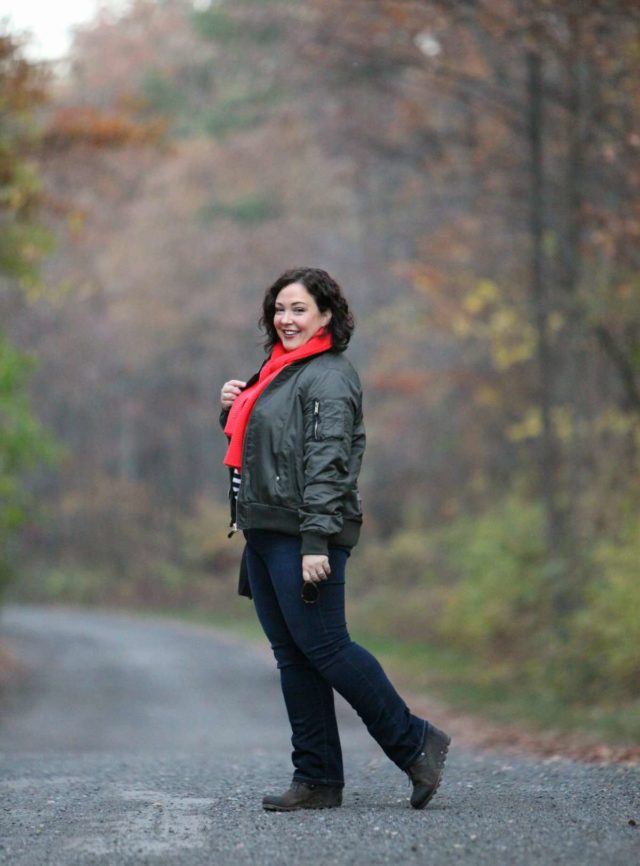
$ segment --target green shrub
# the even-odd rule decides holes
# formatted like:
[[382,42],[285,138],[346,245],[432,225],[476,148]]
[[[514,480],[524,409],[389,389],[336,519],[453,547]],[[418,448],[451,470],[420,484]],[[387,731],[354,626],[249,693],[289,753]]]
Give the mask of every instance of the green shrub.
[[109,576],[94,567],[86,567],[76,564],[57,565],[53,567],[48,563],[31,563],[29,567],[22,567],[20,574],[20,579],[11,585],[7,594],[9,600],[22,602],[88,604],[100,603],[106,599],[109,586]]
[[529,654],[533,637],[552,625],[551,607],[552,575],[547,563],[543,532],[543,515],[540,505],[510,498],[482,516],[460,520],[442,536],[448,573],[456,575],[444,592],[442,615],[439,622],[439,637],[450,646],[490,657],[500,657],[505,651],[521,656]]
[[28,493],[24,482],[26,472],[44,462],[53,463],[60,453],[51,437],[32,414],[28,394],[28,379],[37,363],[35,357],[17,352],[0,332],[0,595],[13,575],[13,556],[8,555],[12,552],[18,532],[35,506]]
[[438,546],[434,542],[434,535],[414,530],[405,530],[385,539],[365,543],[358,550],[357,558],[353,564],[354,581],[366,590],[367,586],[385,586],[406,588],[410,586],[424,585],[435,566],[435,554]]
[[596,544],[593,554],[594,574],[586,589],[584,606],[574,616],[570,624],[570,645],[574,655],[589,672],[585,697],[604,699],[640,694],[640,525],[636,519],[628,524],[616,539],[605,539]]
[[[631,718],[638,717],[633,703],[640,691],[640,579],[640,526],[635,517],[615,539],[606,538],[581,551],[580,573],[571,576],[548,560],[544,536],[544,513],[541,504],[511,496],[482,515],[458,519],[454,524],[427,532],[409,530],[364,546],[353,556],[349,618],[354,626],[379,636],[412,640],[466,656],[474,665],[474,685],[503,691],[510,688],[536,695],[539,702],[560,703],[584,713],[587,706],[626,706]],[[553,603],[563,582],[577,586],[575,607],[561,614]]]
[[510,498],[482,516],[460,519],[450,526],[426,532],[416,530],[402,531],[383,541],[365,545],[354,559],[353,583],[359,599],[354,619],[360,626],[373,628],[378,633],[439,643],[449,648],[482,655],[494,660],[508,653],[525,659],[544,632],[543,645],[548,643],[546,631],[551,627],[551,595],[554,582],[545,557],[542,508],[538,505]]

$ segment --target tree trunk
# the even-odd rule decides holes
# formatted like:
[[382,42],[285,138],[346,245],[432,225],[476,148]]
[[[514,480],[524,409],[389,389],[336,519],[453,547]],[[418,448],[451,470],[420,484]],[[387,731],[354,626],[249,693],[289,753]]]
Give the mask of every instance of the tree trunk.
[[541,56],[536,49],[528,49],[527,54],[527,74],[528,134],[530,170],[530,203],[529,226],[531,242],[531,271],[530,292],[537,338],[538,382],[538,399],[542,425],[540,444],[540,478],[546,514],[547,541],[549,557],[556,562],[561,561],[563,548],[563,514],[559,503],[558,474],[559,468],[558,447],[553,427],[552,411],[553,405],[553,359],[549,326],[549,294],[546,286],[543,247],[545,222],[544,215],[545,198],[543,152],[543,89]]

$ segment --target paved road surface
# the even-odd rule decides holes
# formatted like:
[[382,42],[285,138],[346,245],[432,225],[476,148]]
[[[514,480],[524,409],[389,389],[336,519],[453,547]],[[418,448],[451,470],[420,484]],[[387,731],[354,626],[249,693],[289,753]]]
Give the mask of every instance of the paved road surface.
[[0,615],[0,636],[31,668],[25,687],[3,695],[0,704],[0,863],[16,866],[250,866],[374,866],[378,864],[447,864],[621,866],[640,864],[640,769],[500,756],[452,747],[444,781],[435,799],[423,813],[409,809],[407,778],[388,762],[349,707],[339,705],[348,779],[343,808],[329,811],[281,814],[263,812],[259,804],[263,791],[285,788],[290,777],[288,736],[276,673],[269,655],[234,638],[201,627],[122,614],[13,606]]

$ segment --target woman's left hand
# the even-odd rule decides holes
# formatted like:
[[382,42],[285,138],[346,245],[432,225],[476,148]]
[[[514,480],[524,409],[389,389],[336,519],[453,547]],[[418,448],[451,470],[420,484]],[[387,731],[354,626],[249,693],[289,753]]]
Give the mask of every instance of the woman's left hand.
[[328,556],[324,555],[307,554],[302,556],[302,573],[304,582],[319,582],[327,579],[331,572]]

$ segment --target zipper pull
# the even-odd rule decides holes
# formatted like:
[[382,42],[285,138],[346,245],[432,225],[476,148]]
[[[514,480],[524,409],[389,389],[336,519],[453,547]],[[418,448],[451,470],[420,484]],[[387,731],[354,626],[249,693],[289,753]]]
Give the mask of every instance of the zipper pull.
[[314,439],[318,440],[318,429],[319,419],[320,403],[316,400],[314,403]]
[[232,538],[235,533],[239,531],[236,523],[233,523],[232,526],[231,531],[227,534],[227,538]]

